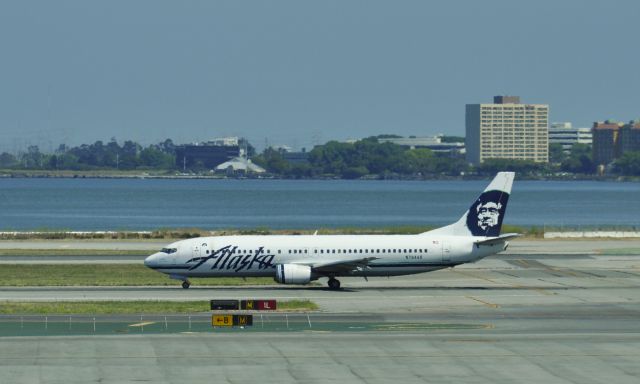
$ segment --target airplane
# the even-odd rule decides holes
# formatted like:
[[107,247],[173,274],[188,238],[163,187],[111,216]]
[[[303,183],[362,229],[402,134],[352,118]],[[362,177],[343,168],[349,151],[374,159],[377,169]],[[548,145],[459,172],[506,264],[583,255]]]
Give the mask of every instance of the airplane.
[[144,259],[144,265],[182,281],[182,288],[190,288],[190,277],[252,277],[267,276],[282,284],[306,284],[323,277],[328,278],[328,288],[340,289],[340,282],[336,277],[347,276],[371,277],[378,276],[395,276],[428,272],[473,262],[508,249],[508,240],[520,235],[512,233],[500,234],[505,213],[514,178],[514,172],[499,172],[484,191],[457,222],[431,231],[412,235],[317,235],[280,235],[258,236],[223,236],[201,237],[177,241]]

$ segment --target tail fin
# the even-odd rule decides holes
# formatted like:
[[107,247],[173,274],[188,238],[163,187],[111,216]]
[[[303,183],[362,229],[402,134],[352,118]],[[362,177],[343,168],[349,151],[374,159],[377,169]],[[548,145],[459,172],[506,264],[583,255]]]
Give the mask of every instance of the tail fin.
[[469,209],[456,223],[424,233],[430,235],[435,234],[444,235],[495,237],[499,236],[514,178],[514,172],[499,172],[485,190],[474,202]]

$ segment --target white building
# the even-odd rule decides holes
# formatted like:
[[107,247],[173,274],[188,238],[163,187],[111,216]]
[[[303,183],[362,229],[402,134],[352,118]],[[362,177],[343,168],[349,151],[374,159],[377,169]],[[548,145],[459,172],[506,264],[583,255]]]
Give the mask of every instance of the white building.
[[210,144],[208,145],[225,146],[238,146],[239,144],[239,138],[237,137],[225,137],[221,138],[215,138],[206,143]]
[[242,157],[237,157],[232,159],[217,166],[215,169],[218,172],[230,172],[253,173],[263,173],[267,171],[265,169],[255,164],[249,159]]
[[552,123],[549,129],[549,143],[552,144],[556,143],[561,144],[564,151],[568,153],[575,143],[591,145],[593,141],[591,128],[573,128],[571,122],[555,122],[557,123]]
[[540,162],[548,162],[548,122],[549,106],[545,104],[520,104],[519,96],[494,96],[494,104],[466,104],[466,157],[469,162],[477,165],[490,158],[499,158],[529,160]]
[[378,139],[378,142],[383,143],[388,142],[413,149],[420,148],[426,148],[439,153],[465,153],[465,144],[460,142],[446,143],[442,142],[441,136],[433,136],[431,137],[420,137],[398,138],[382,138]]

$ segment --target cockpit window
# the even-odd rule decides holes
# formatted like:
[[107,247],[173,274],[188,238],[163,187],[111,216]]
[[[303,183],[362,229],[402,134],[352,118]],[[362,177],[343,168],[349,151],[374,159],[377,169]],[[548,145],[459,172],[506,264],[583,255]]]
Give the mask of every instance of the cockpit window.
[[177,252],[177,248],[162,248],[162,250],[160,252],[168,254],[171,254]]

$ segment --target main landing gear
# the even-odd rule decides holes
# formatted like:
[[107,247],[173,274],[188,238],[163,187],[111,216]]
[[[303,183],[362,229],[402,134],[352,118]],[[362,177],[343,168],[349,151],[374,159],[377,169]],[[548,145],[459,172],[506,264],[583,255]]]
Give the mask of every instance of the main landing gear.
[[340,289],[340,281],[332,277],[330,279],[329,277],[328,284],[329,288],[333,290],[337,290]]
[[182,282],[182,288],[187,289],[190,287],[190,282],[187,280],[186,280]]

